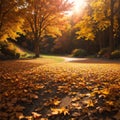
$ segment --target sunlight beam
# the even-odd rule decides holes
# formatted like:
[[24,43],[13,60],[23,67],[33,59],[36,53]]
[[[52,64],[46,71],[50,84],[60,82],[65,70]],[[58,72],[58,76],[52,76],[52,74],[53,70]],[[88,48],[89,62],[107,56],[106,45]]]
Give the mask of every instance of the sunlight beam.
[[68,13],[68,15],[71,15],[75,13],[76,14],[82,13],[85,8],[87,5],[87,4],[86,0],[68,0],[68,2],[73,3],[73,7]]

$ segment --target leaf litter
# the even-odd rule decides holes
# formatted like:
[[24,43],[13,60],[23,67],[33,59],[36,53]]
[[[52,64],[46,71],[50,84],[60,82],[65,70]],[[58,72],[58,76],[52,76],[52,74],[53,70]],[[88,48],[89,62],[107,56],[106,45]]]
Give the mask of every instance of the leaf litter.
[[30,120],[34,119],[47,120],[52,120],[56,119],[60,120],[85,119],[110,119],[119,120],[120,106],[120,64],[110,64],[106,63],[102,64],[97,63],[93,64],[77,63],[69,63],[65,62],[59,63],[53,63],[55,62],[42,59],[36,62],[36,60],[27,61],[12,61],[0,62],[0,118],[5,119],[9,119],[14,120],[18,119],[20,120],[25,119]]

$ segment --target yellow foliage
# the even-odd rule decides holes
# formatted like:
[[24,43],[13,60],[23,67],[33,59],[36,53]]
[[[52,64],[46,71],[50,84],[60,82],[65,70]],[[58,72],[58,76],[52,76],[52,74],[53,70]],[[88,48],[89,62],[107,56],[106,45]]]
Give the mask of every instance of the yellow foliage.
[[110,26],[110,21],[102,21],[98,24],[98,28],[103,31],[104,30],[109,27],[107,26]]
[[90,25],[85,25],[88,23],[84,24],[86,23],[83,21],[82,21],[76,25],[77,28],[78,26],[80,30],[75,33],[78,35],[77,39],[84,38],[87,40],[94,40],[95,37],[93,28],[91,27],[87,27]]
[[55,26],[49,26],[48,25],[47,30],[49,34],[47,35],[51,35],[53,37],[61,36],[62,34],[59,28]]
[[51,108],[52,114],[55,115],[63,113],[65,115],[69,114],[68,109],[67,109],[63,107],[61,108]]
[[23,33],[22,27],[23,23],[23,19],[20,14],[19,11],[17,4],[18,5],[17,3],[16,5],[16,1],[12,0],[10,1],[3,1],[1,2],[1,6],[5,6],[3,7],[1,7],[0,12],[0,17],[1,15],[0,20],[0,25],[1,23],[0,30],[0,41],[7,40],[7,38],[12,37],[10,38],[14,39],[19,36],[18,35],[17,33],[20,32],[18,33]]
[[[89,39],[94,40],[95,38],[95,33],[99,30],[103,31],[108,28],[111,24],[110,23],[110,17],[111,13],[110,6],[110,1],[108,0],[91,0],[90,2],[89,0],[89,5],[87,9],[82,17],[82,19],[78,22],[80,23],[77,23],[75,27],[79,30],[75,33],[79,36],[76,38],[80,39],[81,38],[85,38],[87,40]],[[117,33],[118,29],[118,20],[117,16],[119,15],[115,14],[114,17],[114,33]],[[116,1],[114,6],[114,10],[117,10],[118,8],[118,1]],[[113,35],[116,36],[116,34]]]

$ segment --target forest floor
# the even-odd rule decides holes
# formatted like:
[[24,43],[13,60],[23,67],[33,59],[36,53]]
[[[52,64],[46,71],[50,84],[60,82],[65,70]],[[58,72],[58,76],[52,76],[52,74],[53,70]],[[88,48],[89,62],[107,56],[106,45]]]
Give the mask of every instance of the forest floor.
[[4,61],[0,61],[0,120],[120,120],[120,62],[113,61],[113,62],[109,61],[93,59],[80,59],[77,61],[66,60],[61,62],[57,62],[52,59],[42,58],[37,59],[29,60],[18,60]]

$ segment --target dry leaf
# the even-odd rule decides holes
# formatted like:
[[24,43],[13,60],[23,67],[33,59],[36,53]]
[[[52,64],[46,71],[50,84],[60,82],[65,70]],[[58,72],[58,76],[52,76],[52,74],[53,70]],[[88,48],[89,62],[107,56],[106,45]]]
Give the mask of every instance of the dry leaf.
[[22,111],[26,108],[23,106],[18,105],[14,108],[15,110],[16,111]]
[[48,120],[48,118],[40,118],[40,120]]
[[32,112],[33,118],[34,118],[37,119],[35,118],[40,118],[42,115],[36,112]]
[[38,95],[34,94],[30,94],[30,98],[37,99],[38,99]]
[[35,119],[31,116],[26,116],[25,118],[28,120],[32,120]]
[[88,100],[84,100],[83,103],[87,105],[87,107],[93,107],[94,105],[92,100],[90,99],[86,99]]
[[24,117],[23,113],[19,112],[17,112],[16,115],[17,118],[19,118],[19,120],[23,119]]
[[52,114],[52,115],[56,115],[60,113],[59,109],[53,108],[51,108]]
[[57,106],[58,105],[62,102],[58,100],[54,100],[53,104]]
[[108,95],[109,93],[109,89],[104,89],[99,92],[105,95]]
[[53,115],[55,115],[63,113],[64,115],[69,114],[68,109],[67,109],[63,107],[61,108],[51,108],[52,114]]
[[72,97],[72,102],[74,102],[80,100],[80,97],[74,97],[73,99]]
[[114,102],[112,101],[106,101],[106,103],[110,105],[114,105]]
[[80,105],[78,102],[76,103],[72,103],[72,106],[77,107],[81,106]]

